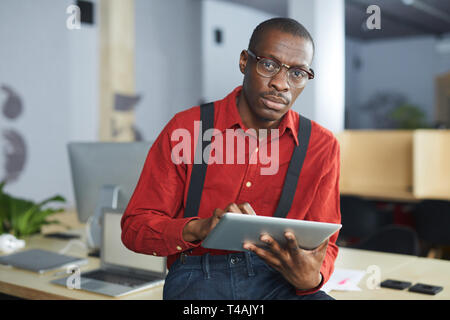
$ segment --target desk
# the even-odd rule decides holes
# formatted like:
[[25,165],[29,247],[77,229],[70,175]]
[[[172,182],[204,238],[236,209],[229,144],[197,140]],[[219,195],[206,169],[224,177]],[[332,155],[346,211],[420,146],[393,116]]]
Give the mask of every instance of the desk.
[[432,285],[438,285],[444,287],[443,291],[434,296],[410,292],[406,290],[401,291],[385,288],[373,289],[369,289],[367,285],[367,281],[373,274],[367,273],[358,285],[363,291],[343,292],[331,291],[329,294],[336,299],[341,300],[412,300],[416,299],[425,300],[450,300],[450,261],[411,256],[354,249],[344,248],[340,248],[339,254],[334,267],[345,269],[367,270],[369,266],[375,266],[379,267],[380,273],[380,280],[391,279],[409,281],[414,284],[419,282]]
[[[389,278],[414,282],[419,282],[444,286],[444,290],[435,296],[420,294],[381,288],[372,290],[367,288],[366,281],[371,275],[367,273],[358,286],[363,290],[359,292],[339,292],[333,291],[329,294],[337,299],[361,299],[365,300],[388,299],[450,299],[450,261],[440,260],[403,255],[367,251],[355,249],[341,248],[335,264],[336,268],[366,270],[369,266],[374,265],[380,268],[381,280]],[[10,295],[28,299],[81,299],[85,300],[108,299],[124,300],[128,299],[141,300],[157,300],[162,299],[162,286],[146,290],[119,298],[112,298],[97,294],[74,289],[72,290],[49,283],[50,281],[65,276],[63,275],[55,275],[56,271],[47,272],[41,275],[31,272],[0,265],[0,292]],[[57,252],[67,246],[69,240],[57,240],[38,235],[27,239],[26,249],[38,248],[50,250]],[[87,252],[83,247],[74,245],[68,250],[67,254],[83,257],[86,257]],[[88,257],[89,263],[81,267],[82,272],[98,268],[100,264],[99,259]],[[78,229],[70,232],[79,233],[82,237],[81,241],[84,241],[84,229]]]
[[[50,283],[50,281],[68,276],[62,272],[66,270],[59,270],[51,271],[41,274],[0,265],[0,292],[9,295],[27,299],[46,299],[44,300],[63,299],[96,300],[111,299],[116,299],[110,297],[75,289],[70,289]],[[26,249],[33,249],[38,248],[57,252],[66,247],[69,242],[68,240],[57,240],[50,238],[45,238],[42,234],[24,239],[26,240]],[[72,245],[65,254],[88,258],[88,264],[84,265],[80,267],[81,273],[98,268],[100,265],[100,258],[87,257],[87,250],[80,245]],[[162,284],[160,286],[147,290],[128,295],[120,298],[122,300],[130,299],[137,300],[158,300],[162,299]],[[80,241],[85,242],[84,229],[72,230],[71,233],[79,233],[82,237]]]

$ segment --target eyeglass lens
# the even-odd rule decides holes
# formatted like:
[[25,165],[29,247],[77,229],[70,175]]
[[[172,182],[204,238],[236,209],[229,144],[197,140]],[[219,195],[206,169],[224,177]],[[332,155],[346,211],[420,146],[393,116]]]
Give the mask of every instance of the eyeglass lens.
[[[281,70],[281,66],[276,61],[265,58],[261,58],[257,63],[257,70],[260,75],[266,77],[273,77]],[[287,73],[288,73],[288,80],[289,84],[295,87],[300,87],[304,86],[309,78],[307,73],[303,70],[299,68],[290,68]]]

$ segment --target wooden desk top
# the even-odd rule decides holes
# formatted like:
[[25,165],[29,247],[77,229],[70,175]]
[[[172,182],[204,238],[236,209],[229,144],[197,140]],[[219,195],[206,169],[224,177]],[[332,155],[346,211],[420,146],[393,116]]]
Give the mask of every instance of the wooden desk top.
[[450,299],[450,261],[405,255],[385,253],[354,249],[341,248],[335,264],[335,268],[362,270],[367,271],[370,266],[379,267],[380,275],[380,281],[387,279],[392,279],[412,282],[413,285],[417,283],[422,283],[433,285],[443,286],[443,290],[435,296],[410,292],[406,289],[401,291],[387,288],[369,289],[371,282],[369,278],[374,276],[373,271],[368,272],[363,278],[358,285],[362,291],[345,292],[331,291],[329,294],[336,299],[341,300],[435,300]]
[[[336,268],[348,269],[365,270],[370,266],[378,266],[380,271],[380,280],[382,281],[388,278],[399,280],[411,281],[413,284],[418,282],[443,286],[444,290],[434,296],[409,292],[405,290],[401,291],[383,288],[370,290],[367,286],[367,281],[372,274],[366,274],[359,284],[362,291],[354,292],[343,292],[331,291],[330,295],[339,300],[372,300],[381,299],[385,300],[396,299],[406,300],[413,299],[450,299],[450,261],[448,261],[410,256],[344,248],[340,248],[339,254],[335,264]],[[40,275],[36,273],[0,265],[0,292],[10,295],[28,299],[75,299],[90,300],[103,299],[124,300],[128,299],[139,300],[162,300],[162,291],[163,285],[124,296],[120,298],[114,298],[51,284],[50,281],[66,276],[63,270],[51,271]],[[39,248],[58,252],[67,246],[69,240],[57,240],[39,235],[26,239],[26,249]],[[67,254],[82,257],[87,257],[87,250],[75,242],[66,252]],[[90,270],[100,267],[100,259],[88,257],[89,263],[81,267],[81,273]],[[80,241],[85,243],[84,234],[84,229],[77,229],[69,232],[81,234]]]
[[[42,274],[1,265],[0,266],[0,292],[17,297],[28,299],[43,299],[48,300],[59,299],[99,300],[110,299],[117,299],[111,297],[79,290],[68,288],[50,283],[53,280],[68,276],[64,269],[51,271]],[[46,238],[41,235],[37,235],[26,239],[26,249],[33,249],[38,248],[58,252],[66,247],[70,240],[58,240],[51,238]],[[88,264],[80,267],[81,273],[101,267],[100,266],[100,258],[87,257],[87,250],[80,244],[73,242],[66,254],[75,256],[88,258]],[[121,297],[120,300],[125,300],[129,299],[136,300],[162,300],[162,289],[163,285]],[[73,233],[78,233],[82,235],[81,241],[86,243],[83,235],[85,229],[79,229],[70,232]]]
[[343,195],[356,196],[372,200],[388,201],[405,202],[411,203],[412,202],[419,202],[422,200],[415,197],[413,193],[405,190],[397,189],[365,187],[359,187],[357,188],[340,188],[340,194]]

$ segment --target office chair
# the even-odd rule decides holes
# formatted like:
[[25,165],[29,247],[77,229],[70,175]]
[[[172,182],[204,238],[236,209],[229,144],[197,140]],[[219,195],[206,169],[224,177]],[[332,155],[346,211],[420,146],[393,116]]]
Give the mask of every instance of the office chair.
[[416,229],[420,240],[424,243],[427,251],[440,246],[446,246],[450,245],[450,201],[436,200],[424,200],[416,206],[412,216],[414,216]]
[[356,242],[384,226],[392,223],[393,218],[391,213],[384,212],[378,209],[377,208],[375,202],[352,196],[341,196],[340,200],[341,216],[341,220],[342,228],[339,234],[339,242],[351,244]]
[[352,247],[353,248],[376,251],[401,254],[413,255],[418,256],[420,253],[419,239],[417,233],[410,227],[394,225],[388,225],[381,228]]

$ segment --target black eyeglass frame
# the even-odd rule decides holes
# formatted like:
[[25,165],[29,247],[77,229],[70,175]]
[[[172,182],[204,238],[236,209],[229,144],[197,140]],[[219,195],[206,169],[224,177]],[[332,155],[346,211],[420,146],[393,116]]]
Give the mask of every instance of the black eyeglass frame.
[[310,67],[308,71],[304,68],[297,66],[290,66],[281,62],[278,60],[274,58],[271,58],[262,56],[258,56],[250,50],[248,50],[250,49],[246,50],[248,54],[254,58],[257,62],[262,59],[267,59],[276,62],[279,66],[280,64],[280,69],[274,76],[284,67],[289,71],[292,67],[297,68],[307,73],[308,75],[308,80],[310,80],[314,79],[315,75],[314,70],[311,68]]

